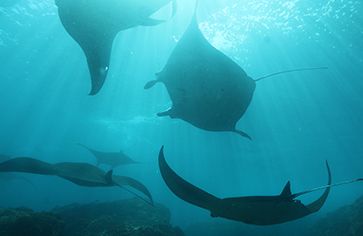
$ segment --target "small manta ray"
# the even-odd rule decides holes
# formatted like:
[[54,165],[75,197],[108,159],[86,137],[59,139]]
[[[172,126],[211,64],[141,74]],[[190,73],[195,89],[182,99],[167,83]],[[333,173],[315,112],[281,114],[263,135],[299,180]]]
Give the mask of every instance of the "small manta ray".
[[[329,178],[328,185],[293,194],[291,193],[290,182],[287,183],[280,195],[270,196],[252,196],[228,198],[218,198],[188,182],[179,176],[170,168],[165,159],[162,146],[159,155],[159,166],[162,177],[170,190],[178,197],[187,202],[210,211],[212,217],[222,217],[228,219],[256,225],[270,225],[283,223],[301,218],[319,211],[324,204],[328,196],[331,187],[361,181],[363,181],[363,179],[357,179],[331,184],[331,175],[328,163],[326,163]],[[307,205],[303,204],[295,198],[300,196],[321,189],[325,189],[324,193],[315,201]]]
[[113,168],[115,168],[121,165],[137,164],[138,162],[135,161],[121,151],[119,152],[103,152],[92,149],[84,145],[80,144],[79,145],[86,149],[94,155],[97,160],[97,166],[104,164],[111,166]]
[[[125,176],[120,176],[114,175],[112,170],[107,172],[107,173],[95,166],[85,163],[75,163],[67,162],[52,164],[31,158],[25,157],[17,157],[4,162],[0,163],[0,172],[20,172],[43,175],[58,176],[80,186],[93,187],[107,187],[118,186],[133,194],[137,197],[152,205],[153,205],[152,197],[149,191],[143,184],[136,180]],[[125,188],[126,185],[131,187],[141,192],[148,197],[149,201],[146,200],[130,190]]]
[[55,0],[57,6],[60,19],[64,27],[71,37],[79,44],[86,56],[91,77],[92,83],[92,88],[89,95],[94,95],[98,93],[104,84],[109,68],[111,51],[113,42],[117,34],[121,31],[138,26],[155,26],[165,21],[151,18],[149,17],[171,1],[173,2],[173,16],[176,11],[176,0],[83,0]]
[[231,59],[215,48],[206,40],[199,28],[195,13],[191,23],[173,51],[165,67],[161,72],[156,74],[157,79],[147,83],[144,88],[149,89],[159,82],[164,84],[172,101],[172,107],[166,111],[158,113],[158,116],[166,116],[181,119],[199,128],[209,131],[228,131],[237,133],[242,136],[251,139],[247,133],[236,129],[236,125],[247,109],[252,99],[256,86],[256,82],[263,79],[280,74],[297,71],[324,69],[326,67],[316,68],[304,68],[284,71],[272,74],[255,80],[248,76],[244,70],[236,63]]

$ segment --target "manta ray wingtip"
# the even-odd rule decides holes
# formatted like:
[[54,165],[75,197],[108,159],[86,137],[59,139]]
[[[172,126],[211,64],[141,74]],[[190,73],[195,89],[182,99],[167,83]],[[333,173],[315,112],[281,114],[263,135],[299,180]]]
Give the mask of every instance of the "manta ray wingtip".
[[158,80],[154,80],[147,82],[144,87],[145,90],[152,88],[155,84],[159,82]]
[[252,141],[252,137],[250,136],[246,133],[240,130],[234,129],[236,130],[233,130],[231,131],[241,136],[250,140],[251,141]]
[[159,152],[159,161],[164,160],[165,162],[164,151],[164,145],[162,145]]
[[99,90],[100,92],[101,87],[92,87],[91,91],[87,94],[90,96],[93,96],[97,94],[98,94]]

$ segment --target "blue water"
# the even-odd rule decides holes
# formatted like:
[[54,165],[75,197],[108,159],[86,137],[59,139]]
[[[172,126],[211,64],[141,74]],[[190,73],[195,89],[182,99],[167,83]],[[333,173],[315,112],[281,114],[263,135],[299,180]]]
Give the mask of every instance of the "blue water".
[[[252,142],[231,133],[216,133],[200,130],[183,121],[157,117],[155,113],[167,109],[171,103],[164,85],[145,91],[143,85],[163,68],[172,50],[184,32],[192,16],[195,1],[179,1],[178,12],[174,18],[156,27],[138,27],[120,33],[115,41],[108,78],[100,93],[92,97],[87,95],[90,89],[90,78],[84,55],[77,43],[68,35],[61,24],[53,0],[20,0],[12,6],[0,7],[0,153],[15,156],[29,156],[51,162],[74,161],[96,163],[90,153],[75,144],[82,143],[99,150],[110,151],[121,150],[143,164],[117,168],[115,173],[131,176],[141,181],[149,188],[157,202],[161,202],[171,209],[173,224],[185,227],[198,222],[213,221],[208,212],[184,202],[173,195],[167,188],[160,175],[157,164],[157,155],[161,145],[165,145],[165,155],[170,165],[182,176],[194,184],[220,197],[278,194],[289,179],[292,183],[292,190],[296,192],[323,185],[328,181],[324,161],[329,160],[334,181],[363,177],[363,129],[361,124],[363,120],[363,3],[359,0],[289,0],[200,0],[198,18],[202,31],[213,45],[237,62],[253,79],[281,70],[305,67],[328,66],[328,70],[296,73],[277,77],[259,82],[252,102],[246,114],[237,125],[254,138]],[[0,207],[25,206],[41,210],[75,202],[108,201],[132,196],[119,189],[92,189],[79,187],[58,178],[26,175],[36,186],[20,181],[1,181]],[[314,217],[321,216],[353,201],[363,194],[361,183],[333,189],[324,207]],[[171,13],[167,6],[156,17],[167,18]],[[301,198],[306,203],[322,193],[318,192]]]

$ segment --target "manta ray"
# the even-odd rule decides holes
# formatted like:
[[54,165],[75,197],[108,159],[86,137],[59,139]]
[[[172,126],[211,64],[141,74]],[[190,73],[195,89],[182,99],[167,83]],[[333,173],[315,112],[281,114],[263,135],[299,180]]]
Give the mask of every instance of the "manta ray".
[[119,152],[103,152],[92,149],[84,145],[80,144],[79,145],[83,147],[93,154],[97,160],[97,166],[104,164],[111,166],[113,168],[117,167],[121,165],[135,164],[139,162],[137,162],[133,160],[128,156],[121,151]]
[[[168,187],[176,196],[189,203],[210,211],[212,217],[222,217],[228,219],[255,225],[270,225],[283,223],[304,217],[314,213],[320,210],[324,204],[329,194],[331,187],[355,182],[359,181],[363,181],[363,178],[340,182],[341,183],[331,184],[331,173],[328,163],[326,162],[328,173],[328,184],[324,186],[301,192],[293,194],[291,191],[291,185],[288,181],[280,195],[271,196],[250,196],[226,198],[219,198],[191,184],[174,172],[167,163],[164,156],[163,147],[162,147],[159,154],[159,166],[162,177]],[[306,205],[296,198],[302,195],[325,188],[324,193],[316,200],[311,203]]]
[[121,31],[138,26],[152,26],[160,24],[164,21],[151,18],[151,15],[170,2],[173,2],[173,15],[175,14],[176,8],[176,0],[84,0],[56,0],[55,2],[58,8],[58,11],[61,22],[68,33],[81,47],[87,59],[88,67],[90,72],[92,84],[90,95],[94,95],[98,93],[104,84],[109,68],[111,51],[113,42],[117,34]]
[[248,76],[246,72],[236,63],[231,59],[215,48],[206,40],[199,28],[195,12],[191,23],[173,51],[165,67],[161,72],[156,74],[157,79],[147,83],[144,88],[148,89],[154,86],[157,82],[162,82],[165,86],[172,102],[172,107],[166,111],[158,113],[158,116],[166,116],[181,119],[199,128],[209,131],[229,131],[237,133],[242,136],[251,139],[248,134],[240,130],[236,129],[236,125],[246,111],[252,99],[256,86],[256,82],[269,77],[289,72],[322,69],[326,67],[312,68],[303,68],[278,72],[255,80]]
[[[152,196],[148,190],[143,184],[136,180],[125,176],[121,176],[113,175],[112,170],[105,172],[97,167],[86,163],[79,163],[67,162],[52,164],[28,157],[17,157],[0,163],[0,172],[20,172],[43,175],[58,176],[80,186],[93,187],[106,187],[119,186],[132,193],[148,203],[153,204]],[[143,193],[149,200],[149,202],[135,193],[123,187],[125,186],[129,186]]]

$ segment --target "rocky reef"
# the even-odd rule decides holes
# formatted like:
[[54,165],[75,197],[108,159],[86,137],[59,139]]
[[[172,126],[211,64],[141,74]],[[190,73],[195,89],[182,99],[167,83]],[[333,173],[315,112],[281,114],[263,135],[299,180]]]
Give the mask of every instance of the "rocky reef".
[[[184,236],[182,230],[177,227],[173,227],[170,223],[170,213],[167,208],[159,204],[155,206],[151,206],[144,202],[137,199],[131,199],[112,202],[96,202],[84,205],[78,204],[74,204],[54,209],[49,212],[35,212],[29,209],[22,208],[16,209],[0,209],[0,235],[3,236]],[[258,227],[220,219],[214,219],[209,222],[195,224],[186,229],[187,236],[207,235],[212,236],[216,235],[231,236],[241,235],[258,236],[268,236],[272,235],[281,236],[289,235],[294,236],[363,236],[363,196],[352,204],[341,208],[322,217],[315,216],[292,222],[287,224],[265,227]]]
[[61,236],[63,231],[64,223],[61,218],[56,215],[52,213],[38,213],[33,211],[29,209],[22,208],[20,209],[0,209],[0,236],[5,236]]
[[183,232],[178,228],[170,225],[170,214],[167,208],[161,205],[151,206],[137,199],[131,199],[129,200],[122,200],[114,202],[104,203],[98,202],[84,205],[74,204],[57,208],[50,212],[37,213],[27,209],[8,209],[0,210],[0,235],[3,236],[102,236],[184,236]]
[[325,217],[317,222],[311,230],[310,235],[329,236],[363,236],[363,197],[361,197],[352,204],[341,208],[335,211],[330,213]]

